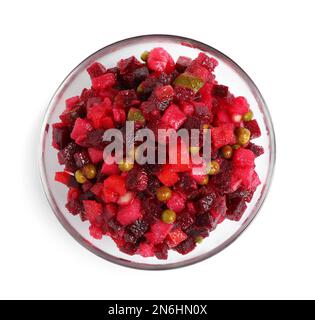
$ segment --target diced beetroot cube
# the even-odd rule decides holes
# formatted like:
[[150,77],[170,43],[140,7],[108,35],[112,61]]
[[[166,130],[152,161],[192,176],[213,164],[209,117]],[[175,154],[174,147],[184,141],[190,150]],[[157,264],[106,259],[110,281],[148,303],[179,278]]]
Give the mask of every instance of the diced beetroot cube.
[[130,190],[137,192],[138,191],[142,191],[146,190],[148,183],[148,174],[145,169],[138,166],[135,166],[132,170],[128,172],[126,179],[126,187]]
[[177,61],[176,64],[176,70],[181,73],[183,73],[190,64],[191,64],[192,60],[191,58],[183,56],[180,56]]
[[213,87],[212,83],[206,82],[203,86],[198,92],[198,93],[200,97],[200,101],[206,103],[210,108],[211,109],[213,99],[211,93],[212,87]]
[[90,191],[94,194],[99,198],[101,198],[103,194],[103,184],[101,183],[97,183],[95,184],[91,187]]
[[118,92],[115,98],[114,103],[114,107],[122,109],[131,107],[139,104],[139,101],[136,93],[134,89],[130,90],[123,90]]
[[[88,114],[89,117],[91,115],[88,113],[94,113],[90,111],[91,108],[97,106],[99,107],[99,110],[104,111],[102,112],[106,115],[110,115],[112,112],[112,101],[108,98],[106,97],[102,99],[101,97],[95,97],[91,98],[87,101],[86,106]],[[96,110],[93,112],[97,112],[97,109],[93,109]]]
[[238,97],[234,98],[231,105],[227,109],[230,114],[236,114],[243,115],[247,112],[249,111],[249,105],[247,101],[244,97]]
[[153,245],[145,242],[141,242],[139,246],[139,254],[143,257],[153,257],[154,255],[154,250]]
[[138,198],[134,198],[132,202],[125,206],[123,206],[118,210],[117,217],[117,221],[122,225],[128,225],[134,222],[141,217],[141,202]]
[[74,142],[70,142],[67,146],[58,152],[58,160],[60,164],[65,164],[65,168],[67,171],[71,171],[71,172],[76,170],[76,166],[74,162],[73,155],[77,152],[79,148],[78,147]]
[[209,56],[202,52],[201,51],[198,56],[194,61],[195,63],[199,64],[204,67],[209,71],[211,72],[215,69],[218,64],[218,61],[215,59]]
[[214,220],[214,224],[220,224],[225,220],[225,216],[219,214],[215,211],[212,213],[211,211],[211,215]]
[[171,85],[168,85],[164,86],[158,87],[154,90],[154,94],[156,98],[160,101],[166,101],[170,99],[174,96],[174,90],[172,86]]
[[120,74],[124,75],[125,74],[129,73],[143,66],[143,62],[142,64],[135,56],[132,56],[126,59],[121,59],[117,64]]
[[70,188],[69,189],[67,196],[67,200],[69,201],[73,200],[77,200],[79,198],[80,194],[80,190],[77,188],[72,187]]
[[190,237],[188,238],[180,243],[180,244],[173,249],[176,250],[176,251],[183,255],[187,254],[193,250],[196,246],[194,239],[190,238]]
[[96,129],[88,133],[86,138],[84,146],[96,148],[100,149],[104,149],[106,145],[103,138],[104,138],[104,136],[105,130],[101,129]]
[[192,62],[192,63],[186,70],[186,72],[192,75],[197,78],[203,80],[201,81],[206,82],[209,80],[210,76],[210,72],[204,67],[196,63]]
[[162,243],[172,228],[173,225],[171,224],[167,224],[159,220],[158,221],[151,225],[150,231],[147,233],[145,235],[148,241],[153,244],[157,244]]
[[184,87],[179,85],[176,86],[175,87],[175,96],[177,100],[181,103],[184,101],[191,102],[195,99],[195,91],[188,87]]
[[139,67],[122,75],[120,72],[120,80],[126,88],[135,88],[144,80],[149,76],[149,71],[147,67],[148,66],[142,65],[142,67]]
[[162,243],[154,246],[154,251],[156,258],[162,260],[166,260],[168,257],[168,248],[167,244],[163,243]]
[[101,97],[91,96],[93,97],[88,98],[86,102],[86,110],[88,111],[92,106],[102,104],[103,100]]
[[118,166],[119,165],[115,163],[111,164],[107,164],[106,162],[104,162],[101,169],[101,172],[106,175],[118,175],[120,171]]
[[205,238],[209,236],[209,229],[203,227],[191,226],[186,232],[189,237],[193,239],[194,239],[199,236],[202,236],[200,237]]
[[122,176],[116,175],[111,175],[111,176],[104,180],[104,196],[105,202],[117,202],[120,196],[123,196],[126,192],[125,180]]
[[113,115],[114,121],[118,123],[122,123],[126,121],[126,114],[124,110],[119,108],[114,108],[113,111]]
[[248,177],[244,177],[244,169],[240,169],[234,168],[232,173],[230,177],[229,186],[228,192],[233,192],[237,190],[240,186],[242,183],[243,179],[245,179]]
[[86,137],[87,133],[93,130],[93,126],[88,121],[84,119],[79,118],[77,119],[76,120],[73,129],[71,133],[71,137],[73,140],[77,140],[80,137]]
[[106,116],[101,119],[101,127],[106,130],[109,129],[114,128],[115,126],[114,122],[112,117],[108,116]]
[[66,107],[68,110],[73,108],[75,106],[80,102],[80,98],[79,96],[76,96],[66,99],[65,103],[66,105]]
[[91,79],[98,77],[106,73],[106,69],[102,64],[98,62],[95,62],[87,68],[87,72],[89,73]]
[[254,167],[242,167],[244,168],[239,167],[235,167],[232,171],[231,177],[231,186],[232,192],[236,190],[240,185],[240,184],[246,189],[250,189],[252,182],[253,175],[254,171]]
[[170,54],[168,60],[164,73],[165,72],[166,74],[170,74],[174,72],[175,68],[175,63],[172,57],[171,56]]
[[123,238],[122,238],[112,235],[112,238],[115,243],[116,243],[117,247],[121,250],[121,249],[125,244],[126,243]]
[[195,215],[197,213],[194,203],[192,201],[188,201],[186,205],[187,209],[190,214]]
[[253,191],[255,191],[257,187],[261,184],[261,182],[258,175],[256,171],[254,171],[252,177],[252,179],[251,184],[249,189]]
[[69,183],[71,175],[67,172],[56,172],[55,175],[55,181],[59,182],[66,185],[67,187],[69,184]]
[[172,186],[176,183],[178,182],[179,178],[178,174],[171,169],[173,168],[169,165],[164,165],[161,171],[157,174],[159,180],[166,186]]
[[188,102],[183,101],[182,103],[181,101],[180,107],[183,112],[186,116],[192,116],[194,113],[194,105]]
[[217,149],[223,146],[228,144],[232,145],[236,143],[236,138],[234,132],[234,125],[232,124],[223,124],[222,126],[216,127],[211,128],[211,137],[214,150],[215,149]]
[[[232,174],[232,178],[234,179],[238,178],[241,179],[241,189],[239,190],[245,190],[246,194],[256,190],[257,186],[261,183],[260,182],[258,175],[254,170],[255,169],[247,167],[249,168],[234,168]],[[244,196],[245,200],[246,199],[248,198]]]
[[155,120],[160,118],[160,112],[157,108],[155,102],[151,101],[146,101],[141,103],[140,109],[142,112],[144,116],[147,121]]
[[[211,228],[212,224],[211,216],[209,212],[205,212],[207,213],[199,214],[196,217],[196,226],[201,227]],[[210,212],[210,207],[209,210]]]
[[177,145],[169,145],[169,154],[173,156],[169,159],[171,163],[167,165],[167,168],[177,173],[182,172],[187,172],[191,170],[190,159],[188,148],[185,144],[183,140],[179,140],[181,141],[178,141]]
[[85,211],[87,219],[93,224],[97,219],[98,217],[102,215],[103,211],[103,205],[93,200],[82,200]]
[[73,155],[75,163],[78,168],[81,168],[90,163],[90,161],[89,156],[87,151],[83,150],[78,152]]
[[163,115],[161,119],[162,121],[170,127],[176,130],[178,130],[184,122],[185,122],[186,118],[185,114],[179,109],[179,107],[174,104],[171,104],[166,110]]
[[91,87],[90,89],[84,88],[81,93],[80,98],[80,100],[86,103],[90,98],[95,97],[96,97],[96,92]]
[[114,88],[110,87],[112,88],[100,89],[102,90],[98,91],[100,98],[108,98],[112,101],[113,101],[118,92],[118,90]]
[[66,205],[65,206],[72,215],[80,215],[82,218],[85,215],[84,210],[84,208],[82,202],[76,199],[75,199],[68,201]]
[[108,221],[114,217],[116,216],[118,210],[116,205],[111,203],[105,205],[104,216],[105,214],[105,219]]
[[193,102],[195,110],[195,113],[196,117],[197,117],[204,120],[205,121],[209,122],[210,121],[212,117],[211,110],[211,106],[209,106],[203,102]]
[[76,144],[80,146],[84,147],[88,145],[86,142],[87,138],[87,135],[82,135],[78,137],[75,141]]
[[[88,115],[89,113],[91,108],[95,106],[99,106],[102,111],[103,109],[104,114],[107,115],[111,115],[112,111],[112,103],[111,99],[107,97],[101,98],[96,97],[88,100],[86,108],[87,108]],[[95,110],[97,110],[96,108]]]
[[232,197],[227,197],[227,212],[226,216],[229,220],[236,221],[240,221],[247,207],[247,206],[244,199],[239,197],[235,197],[231,198]]
[[214,204],[210,210],[210,213],[214,220],[215,225],[216,224],[219,224],[223,222],[225,219],[225,217],[227,209],[225,196],[218,196],[216,199]]
[[97,149],[98,148],[94,148],[90,147],[92,148],[88,148],[88,153],[91,160],[93,164],[96,164],[103,160],[103,150]]
[[233,164],[234,166],[243,168],[246,167],[254,167],[255,155],[251,150],[242,148],[238,148],[240,149],[235,150],[233,154],[233,160],[232,158]]
[[123,244],[120,248],[121,251],[129,255],[132,255],[136,254],[137,250],[137,246],[135,244],[131,243],[130,243],[126,242],[128,243]]
[[104,89],[109,88],[115,85],[116,81],[116,78],[114,74],[112,73],[106,73],[106,74],[96,77],[92,79],[92,87],[95,89]]
[[[232,165],[231,161],[225,160],[223,161],[222,161],[220,165],[220,169],[219,173],[212,176],[211,178],[211,182],[215,189],[222,194],[231,192],[231,179]],[[239,181],[237,187],[239,186],[241,181]]]
[[231,121],[231,119],[228,113],[224,110],[219,110],[216,115],[217,117],[217,121],[218,123],[216,124],[220,125],[226,123],[230,123]]
[[102,229],[102,228],[92,225],[90,225],[89,230],[90,235],[94,238],[98,240],[102,239],[103,234]]
[[108,110],[105,106],[104,104],[98,104],[90,107],[87,112],[87,119],[89,119],[95,129],[99,129],[103,128],[103,118],[107,116],[108,112]]
[[53,130],[53,135],[52,133],[53,139],[53,145],[56,149],[60,150],[66,147],[67,145],[70,141],[70,134],[69,127],[64,124],[65,123],[57,123],[52,126]]
[[87,195],[85,194],[88,194],[88,192],[92,187],[93,186],[92,182],[90,182],[89,180],[87,181],[86,182],[82,184],[82,190],[85,195],[83,195],[83,197]]
[[229,89],[227,86],[221,85],[216,84],[216,85],[213,86],[212,91],[212,95],[215,97],[221,98],[225,98],[227,96]]
[[181,229],[177,228],[173,230],[169,232],[169,233],[167,236],[166,241],[169,247],[172,248],[177,246],[178,244],[187,239],[187,236]]
[[165,71],[167,72],[171,72],[174,70],[172,70],[175,66],[175,64],[172,58],[167,51],[162,48],[155,48],[150,51],[147,61],[148,68],[153,71],[161,72]]
[[85,116],[85,112],[84,107],[83,105],[77,105],[70,109],[66,109],[59,117],[63,123],[67,124],[68,125],[73,125],[76,119],[80,118]]
[[261,146],[259,146],[251,142],[249,142],[248,146],[246,147],[254,153],[256,157],[258,157],[263,154],[264,154],[264,148]]
[[251,139],[257,138],[261,136],[261,131],[259,126],[257,122],[258,121],[254,119],[254,120],[249,121],[244,123],[244,127],[248,129],[250,131],[251,135]]
[[180,229],[185,230],[190,227],[190,226],[194,224],[195,220],[193,216],[194,215],[196,214],[196,210],[192,215],[192,213],[188,211],[184,211],[177,215],[176,221],[175,225],[180,228]]
[[[175,164],[170,164],[166,165],[170,168],[170,170],[176,173],[188,172],[191,171],[191,165],[189,164],[181,163],[179,159],[179,163]],[[175,176],[174,177],[175,179]]]
[[134,243],[138,241],[138,239],[140,239],[148,229],[149,227],[149,223],[148,225],[147,221],[141,220],[136,220],[135,222],[127,227],[126,226],[124,237],[127,242],[132,242]]
[[110,189],[103,189],[103,198],[106,204],[107,203],[117,203],[117,202],[119,198],[119,194],[115,192]]
[[182,193],[173,191],[172,194],[171,198],[167,201],[167,207],[177,213],[181,212],[185,207],[186,200],[186,196]]

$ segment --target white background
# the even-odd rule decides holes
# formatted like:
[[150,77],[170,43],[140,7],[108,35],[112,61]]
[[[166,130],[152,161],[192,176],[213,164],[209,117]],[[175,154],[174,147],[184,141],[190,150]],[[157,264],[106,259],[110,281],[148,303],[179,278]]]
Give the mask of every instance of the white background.
[[[10,1],[0,3],[0,103],[1,107],[0,128],[1,145],[0,164],[0,213],[0,298],[123,299],[172,299],[315,298],[315,250],[314,167],[315,67],[314,32],[315,28],[314,1],[174,1],[78,1]],[[205,42],[226,53],[246,70],[259,87],[269,106],[275,127],[278,149],[276,171],[271,191],[262,210],[252,225],[235,243],[215,257],[193,266],[172,271],[150,272],[127,269],[104,261],[83,248],[68,235],[53,215],[41,189],[37,159],[40,125],[49,100],[62,79],[84,58],[101,47],[123,38],[145,33],[162,33],[183,35]]]

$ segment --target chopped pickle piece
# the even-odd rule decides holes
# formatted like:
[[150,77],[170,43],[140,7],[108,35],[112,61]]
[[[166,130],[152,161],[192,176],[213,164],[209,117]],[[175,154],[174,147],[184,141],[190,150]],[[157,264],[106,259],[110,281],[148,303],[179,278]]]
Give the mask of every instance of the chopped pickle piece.
[[136,90],[138,94],[144,93],[143,92],[143,87],[141,83],[140,83],[137,88]]
[[195,238],[195,242],[199,244],[203,242],[202,241],[205,239],[201,236],[196,236]]
[[191,74],[187,73],[183,73],[176,78],[174,82],[174,85],[183,87],[188,88],[192,90],[196,93],[197,92],[203,87],[204,83],[200,78],[196,77]]
[[128,113],[128,121],[133,121],[138,123],[143,124],[145,123],[145,119],[143,115],[141,110],[134,108],[130,108],[129,112]]

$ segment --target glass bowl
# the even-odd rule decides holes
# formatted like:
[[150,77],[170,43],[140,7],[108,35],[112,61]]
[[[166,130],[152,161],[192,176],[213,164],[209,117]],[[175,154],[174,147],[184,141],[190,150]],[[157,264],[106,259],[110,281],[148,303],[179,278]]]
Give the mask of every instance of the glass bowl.
[[[165,35],[145,35],[127,39],[108,45],[90,56],[82,62],[69,74],[56,91],[48,107],[44,120],[41,136],[40,170],[44,189],[50,204],[57,218],[69,233],[82,245],[98,256],[117,264],[134,268],[154,270],[170,269],[190,265],[206,259],[218,253],[232,243],[245,230],[255,217],[260,209],[266,197],[271,182],[275,161],[275,138],[271,118],[265,102],[257,87],[247,74],[233,61],[227,56],[210,46],[195,40],[177,36]],[[156,258],[144,258],[138,255],[130,256],[119,251],[115,244],[110,237],[105,236],[102,240],[96,240],[89,235],[88,222],[82,222],[78,216],[72,216],[65,208],[67,192],[63,185],[54,181],[54,172],[63,170],[57,160],[57,152],[52,146],[52,136],[51,125],[59,120],[58,117],[64,109],[64,103],[65,99],[79,94],[84,87],[90,86],[90,79],[85,69],[94,61],[99,61],[107,67],[114,66],[119,59],[128,57],[132,55],[139,57],[144,50],[149,50],[158,46],[164,47],[175,59],[181,55],[192,57],[196,57],[198,53],[202,51],[217,59],[219,63],[215,73],[219,83],[228,85],[232,93],[246,97],[261,128],[262,135],[254,142],[264,147],[265,154],[256,159],[256,170],[262,182],[248,206],[241,220],[237,222],[226,220],[221,224],[199,245],[190,254],[182,255],[170,249],[168,259],[164,261]]]

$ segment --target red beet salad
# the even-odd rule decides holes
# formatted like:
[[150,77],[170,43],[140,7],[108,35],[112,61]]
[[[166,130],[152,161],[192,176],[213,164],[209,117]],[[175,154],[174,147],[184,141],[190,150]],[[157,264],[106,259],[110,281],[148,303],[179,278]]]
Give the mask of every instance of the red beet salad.
[[[69,212],[89,224],[90,236],[101,241],[102,237],[111,237],[121,251],[130,255],[138,254],[144,257],[154,257],[167,260],[169,250],[174,250],[180,254],[188,254],[221,223],[227,220],[240,221],[260,181],[255,169],[255,158],[264,153],[263,148],[251,142],[262,134],[245,97],[235,96],[229,91],[229,87],[216,81],[214,72],[219,62],[202,52],[195,58],[180,56],[175,62],[170,54],[162,48],[155,48],[148,52],[144,52],[139,61],[135,56],[118,61],[117,66],[109,68],[96,61],[86,69],[91,79],[91,87],[83,89],[80,95],[65,100],[65,109],[60,116],[60,122],[53,124],[53,146],[58,152],[58,160],[64,169],[55,173],[55,180],[65,185],[68,189],[66,208]],[[108,164],[104,159],[104,150],[108,142],[104,141],[104,134],[107,130],[115,128],[123,132],[127,121],[133,121],[135,132],[145,127],[155,132],[160,128],[209,130],[211,135],[211,155],[208,172],[202,175],[194,175],[193,164],[172,163],[158,164],[140,164],[127,161],[125,154],[123,162]],[[188,147],[188,155],[202,153],[202,147]]]

